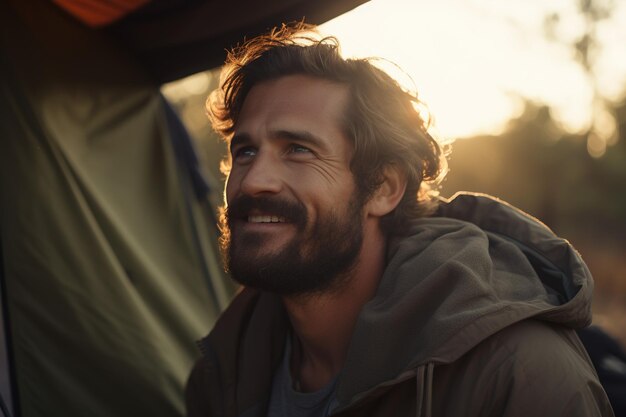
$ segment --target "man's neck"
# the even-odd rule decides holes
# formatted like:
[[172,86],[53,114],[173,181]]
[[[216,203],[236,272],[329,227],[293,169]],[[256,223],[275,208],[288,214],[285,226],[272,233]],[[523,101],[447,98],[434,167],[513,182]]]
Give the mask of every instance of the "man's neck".
[[331,381],[343,367],[358,316],[364,305],[374,296],[383,272],[386,246],[384,237],[378,233],[374,238],[365,240],[359,259],[342,286],[330,292],[308,296],[285,297],[283,300],[294,331],[294,336],[291,363],[292,376],[299,389],[305,392],[311,392],[319,390]]

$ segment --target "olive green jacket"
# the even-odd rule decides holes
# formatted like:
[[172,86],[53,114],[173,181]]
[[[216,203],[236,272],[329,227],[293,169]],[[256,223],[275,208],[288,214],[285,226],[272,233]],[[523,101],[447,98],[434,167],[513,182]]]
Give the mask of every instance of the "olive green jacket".
[[[591,276],[579,256],[566,241],[558,238],[546,227],[518,210],[488,197],[464,194],[442,204],[436,216],[415,220],[405,235],[390,239],[387,265],[376,295],[362,309],[353,334],[345,365],[338,378],[334,416],[613,416],[610,405],[584,349],[573,330],[590,323]],[[289,324],[280,299],[271,294],[245,288],[224,313],[209,336],[199,343],[204,355],[191,374],[186,393],[189,417],[242,417],[265,416],[273,374],[281,360]]]

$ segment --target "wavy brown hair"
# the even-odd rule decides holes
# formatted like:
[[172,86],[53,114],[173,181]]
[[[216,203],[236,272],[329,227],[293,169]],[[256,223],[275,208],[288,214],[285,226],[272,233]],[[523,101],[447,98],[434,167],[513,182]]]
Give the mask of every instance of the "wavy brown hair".
[[[221,74],[220,85],[209,97],[207,104],[208,114],[214,128],[228,143],[232,137],[244,101],[251,88],[261,82],[289,75],[307,75],[343,84],[349,86],[349,104],[343,119],[345,133],[352,142],[354,151],[350,167],[363,202],[383,183],[383,168],[390,166],[398,167],[407,179],[406,191],[396,209],[381,220],[384,232],[401,232],[409,219],[427,215],[434,210],[436,203],[433,190],[445,173],[446,167],[445,153],[440,145],[428,132],[430,118],[423,118],[423,104],[414,93],[403,89],[398,82],[374,64],[375,59],[345,59],[341,57],[338,40],[333,37],[320,38],[313,26],[301,22],[274,29],[267,34],[247,41],[229,52]],[[222,167],[226,174],[230,168],[230,160],[225,160]]]

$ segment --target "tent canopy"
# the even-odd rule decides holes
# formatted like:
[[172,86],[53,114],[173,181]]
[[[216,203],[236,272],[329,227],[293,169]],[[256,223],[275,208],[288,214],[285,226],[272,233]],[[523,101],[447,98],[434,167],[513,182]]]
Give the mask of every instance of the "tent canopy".
[[[367,0],[276,0],[260,2],[256,0],[238,0],[234,1],[212,0],[130,0],[114,2],[105,2],[101,0],[55,0],[56,4],[85,24],[100,27],[141,61],[145,69],[161,83],[171,81],[204,70],[220,66],[224,61],[226,49],[237,44],[245,37],[252,37],[282,23],[304,19],[309,23],[319,24],[346,12]],[[102,15],[104,19],[98,20]]]
[[[250,1],[152,0],[95,26],[61,3],[82,3],[85,8],[99,1],[0,0],[0,279],[3,347],[0,351],[0,396],[13,416],[116,417],[158,416],[177,417],[184,415],[183,388],[190,369],[198,354],[194,341],[206,334],[233,291],[232,285],[224,278],[217,252],[214,206],[221,194],[198,170],[189,136],[159,90],[160,83],[221,64],[227,47],[282,22],[302,19],[318,23],[359,4],[360,0],[279,0],[260,3]],[[124,1],[101,1],[110,5]]]

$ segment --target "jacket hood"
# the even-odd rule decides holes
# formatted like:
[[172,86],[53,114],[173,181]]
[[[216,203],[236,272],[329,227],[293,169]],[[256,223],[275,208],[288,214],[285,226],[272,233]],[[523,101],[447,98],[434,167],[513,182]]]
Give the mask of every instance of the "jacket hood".
[[558,237],[542,223],[513,207],[491,197],[475,194],[458,194],[450,200],[443,200],[435,216],[414,220],[405,236],[391,238],[388,249],[388,262],[376,296],[365,305],[357,323],[344,369],[340,377],[337,395],[340,405],[354,402],[374,390],[414,376],[418,368],[428,364],[443,364],[453,362],[488,337],[514,323],[529,318],[549,321],[573,328],[585,327],[591,322],[590,304],[593,285],[591,275],[581,258],[568,242]]

